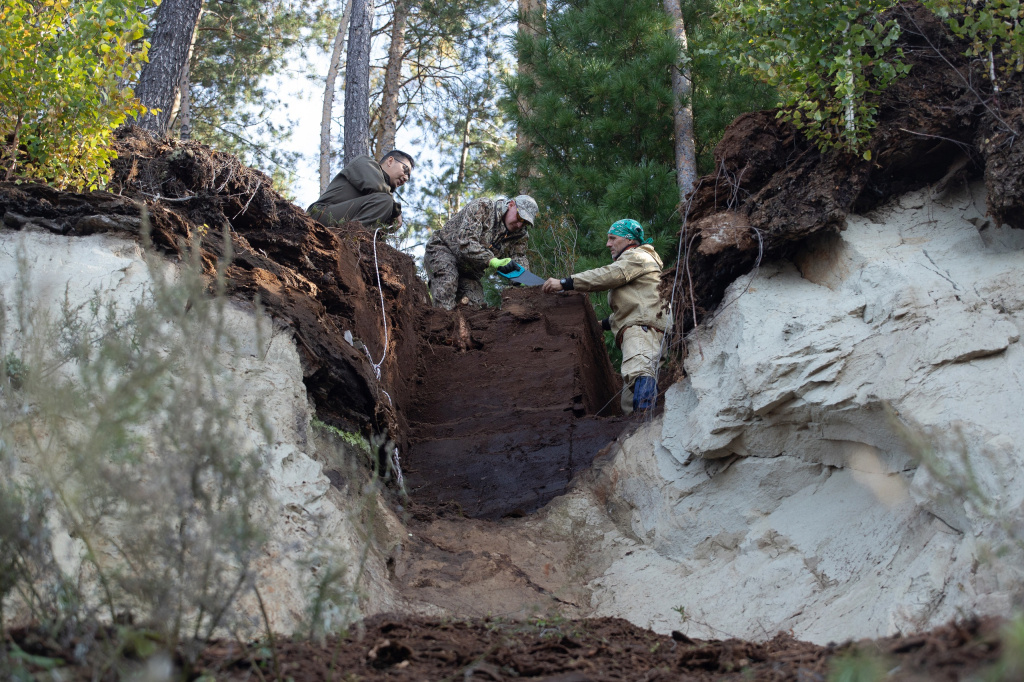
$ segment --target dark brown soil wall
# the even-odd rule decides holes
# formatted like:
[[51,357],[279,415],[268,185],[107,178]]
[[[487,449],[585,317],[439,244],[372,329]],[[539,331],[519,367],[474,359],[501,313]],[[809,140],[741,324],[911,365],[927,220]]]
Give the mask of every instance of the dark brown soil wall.
[[597,320],[586,296],[575,294],[548,296],[534,288],[509,291],[504,297],[501,310],[464,310],[453,314],[437,311],[426,317],[417,378],[417,390],[409,413],[410,433],[405,479],[414,501],[430,506],[454,500],[468,516],[494,518],[531,512],[565,490],[574,476],[589,465],[597,453],[616,437],[623,427],[622,419],[596,416],[618,414],[618,392],[622,383],[611,367]]

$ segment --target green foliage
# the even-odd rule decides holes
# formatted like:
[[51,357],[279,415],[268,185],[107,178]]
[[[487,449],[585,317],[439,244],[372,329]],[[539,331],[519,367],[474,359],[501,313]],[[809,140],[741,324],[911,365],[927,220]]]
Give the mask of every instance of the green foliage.
[[925,4],[940,16],[946,18],[951,29],[954,34],[969,41],[970,45],[966,54],[986,60],[989,64],[988,75],[998,89],[1002,81],[1024,70],[1024,28],[1021,24],[1022,8],[1019,0],[992,0],[982,3],[965,0],[931,0]]
[[401,237],[414,242],[426,242],[430,231],[439,227],[466,203],[486,194],[486,181],[512,149],[514,136],[510,122],[498,108],[497,101],[502,94],[501,82],[512,70],[508,54],[503,45],[505,28],[512,18],[504,4],[489,0],[464,0],[450,1],[427,0],[413,5],[405,36],[408,52],[403,69],[403,86],[400,94],[399,125],[413,126],[423,134],[412,142],[411,150],[429,148],[436,151],[419,156],[411,181],[400,190],[403,201],[414,210],[411,215],[423,218],[406,222]]
[[2,163],[8,180],[15,174],[44,179],[59,187],[101,188],[110,176],[109,165],[115,154],[109,145],[112,131],[126,119],[144,111],[123,83],[133,80],[146,56],[148,44],[133,46],[143,35],[145,24],[138,2],[127,0],[48,0],[42,3],[25,0],[5,0],[0,6],[0,133],[3,137]]
[[[517,194],[523,180],[543,211],[531,236],[532,268],[540,274],[560,276],[607,264],[606,233],[609,224],[626,216],[640,221],[663,257],[673,253],[682,218],[677,209],[680,199],[674,171],[672,65],[685,62],[691,72],[696,156],[701,174],[714,171],[712,151],[727,124],[741,113],[775,104],[775,92],[704,49],[715,40],[726,40],[729,30],[708,20],[714,5],[708,0],[685,3],[683,9],[690,55],[680,55],[680,46],[670,32],[671,20],[656,0],[626,3],[619,0],[558,1],[551,3],[537,35],[517,35],[516,49],[524,69],[506,81],[509,95],[502,101],[502,109],[531,144],[508,156],[505,167],[492,180],[492,185],[508,194]],[[608,307],[594,297],[600,316]]]
[[326,423],[314,417],[311,423],[314,428],[321,429],[329,433],[338,438],[358,451],[369,456],[371,453],[371,447],[369,441],[361,434],[354,432],[347,432]]
[[715,12],[717,4],[714,0],[695,0],[684,3],[682,7],[690,52],[688,56],[692,82],[692,109],[694,113],[694,136],[698,176],[716,171],[713,153],[714,148],[721,139],[725,128],[739,115],[746,112],[771,108],[778,104],[778,94],[776,88],[740,71],[736,65],[707,49],[710,45],[731,45],[741,39],[730,24],[708,20]]
[[418,124],[433,137],[438,160],[424,159],[423,167],[417,171],[432,175],[429,186],[422,186],[421,195],[424,200],[420,207],[426,218],[423,228],[436,229],[467,203],[483,195],[487,177],[500,168],[503,157],[513,150],[513,136],[507,120],[497,106],[502,79],[508,76],[511,67],[498,48],[499,34],[489,28],[481,36],[482,46],[471,43],[465,46],[462,61],[467,72],[457,79],[444,83],[433,102],[425,103],[416,119]]
[[[289,69],[301,68],[307,47],[329,40],[338,24],[327,12],[328,1],[300,2],[296,0],[208,0],[204,4],[190,69],[192,139],[239,156],[248,163],[268,170],[273,176],[277,187],[286,186],[299,154],[283,151],[279,144],[291,134],[291,126],[271,116],[287,111],[288,104],[275,92],[274,79],[287,79]],[[175,120],[172,130],[181,122]]]
[[14,353],[9,353],[3,360],[3,364],[0,368],[0,372],[9,382],[10,386],[14,389],[19,389],[23,385],[26,371],[24,364]]
[[669,33],[670,20],[655,0],[625,3],[620,0],[589,0],[584,2],[552,1],[538,36],[519,34],[515,45],[524,69],[507,81],[508,93],[501,107],[533,145],[517,149],[494,183],[507,194],[518,194],[522,179],[543,210],[537,226],[531,232],[531,249],[539,254],[538,271],[552,276],[567,266],[577,271],[607,263],[606,228],[617,219],[628,217],[641,221],[662,253],[669,251],[682,220],[675,213],[680,198],[675,180],[672,138],[672,96],[670,67],[679,60],[679,46]]
[[838,147],[861,153],[874,125],[879,93],[893,81],[906,75],[910,67],[902,61],[902,50],[892,48],[900,34],[899,24],[892,20],[882,21],[878,14],[894,5],[893,0],[857,0],[847,3],[835,3],[828,0],[782,0],[778,3],[758,0],[726,0],[719,19],[735,27],[737,39],[730,39],[719,46],[719,53],[743,71],[778,88],[786,103],[779,116],[792,122],[822,149]]

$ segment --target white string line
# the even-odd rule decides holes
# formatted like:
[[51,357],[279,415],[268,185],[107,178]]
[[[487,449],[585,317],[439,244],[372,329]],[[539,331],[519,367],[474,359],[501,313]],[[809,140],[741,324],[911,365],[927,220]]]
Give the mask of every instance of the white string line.
[[[381,283],[377,250],[377,236],[381,228],[379,226],[374,233],[373,242],[374,262],[377,281],[381,304],[381,309],[384,326],[384,333],[385,337],[381,360],[379,362],[375,362],[368,348],[365,343],[363,344],[364,350],[373,367],[376,378],[379,382],[381,378],[381,367],[385,361],[389,345],[389,341],[388,324],[385,307],[385,302]],[[393,402],[389,394],[381,387],[381,391],[388,399],[393,408]]]
[[[380,274],[377,250],[377,237],[381,228],[377,227],[374,233],[373,244],[375,270],[380,298],[385,337],[381,360],[379,362],[375,362],[368,348],[364,342],[363,347],[374,371],[376,379],[380,382],[381,376],[381,368],[386,358],[389,345],[388,320],[387,319]],[[404,490],[404,478],[400,462],[397,444],[392,451],[392,464],[396,477],[396,482],[399,488]],[[378,382],[378,389],[386,396],[393,408],[393,402],[387,391],[380,387]]]

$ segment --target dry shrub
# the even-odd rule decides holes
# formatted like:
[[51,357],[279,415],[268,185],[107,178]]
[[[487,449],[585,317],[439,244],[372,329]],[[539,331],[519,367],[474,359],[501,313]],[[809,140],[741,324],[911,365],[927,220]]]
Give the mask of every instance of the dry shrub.
[[228,366],[241,350],[226,321],[222,271],[213,284],[202,277],[198,249],[191,249],[189,262],[174,269],[158,256],[149,255],[150,284],[144,294],[121,308],[97,292],[84,305],[75,305],[67,292],[59,313],[34,306],[27,272],[0,300],[0,358],[6,358],[0,377],[0,620],[0,628],[27,617],[59,638],[78,641],[87,650],[92,643],[82,635],[85,622],[130,623],[148,630],[171,651],[182,650],[187,661],[198,652],[199,643],[224,628],[251,627],[234,608],[240,597],[255,590],[254,561],[266,540],[265,511],[271,503],[263,470],[270,433],[258,405],[248,424],[237,419],[243,411],[242,387]]

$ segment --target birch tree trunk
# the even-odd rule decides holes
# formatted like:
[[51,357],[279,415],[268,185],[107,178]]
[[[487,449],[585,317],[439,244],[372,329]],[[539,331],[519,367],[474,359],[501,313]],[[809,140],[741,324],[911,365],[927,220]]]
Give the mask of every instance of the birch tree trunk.
[[147,113],[138,119],[138,125],[160,136],[166,135],[169,127],[171,112],[180,83],[183,70],[187,64],[189,51],[196,23],[202,7],[202,0],[164,0],[159,7],[152,36],[148,62],[143,69],[134,93],[142,104],[150,109],[160,109],[160,113]]
[[180,123],[178,131],[179,138],[183,140],[190,140],[191,134],[191,107],[190,84],[190,67],[198,34],[199,27],[203,14],[202,7],[197,15],[190,42],[189,48],[179,83],[176,104],[168,123],[168,130],[172,129],[176,122]]
[[401,82],[401,73],[405,49],[405,35],[410,0],[395,0],[391,39],[382,95],[381,110],[381,124],[376,145],[377,157],[394,149],[398,118],[399,93]]
[[[682,201],[693,191],[697,178],[692,106],[691,107],[692,82],[689,68],[677,66],[672,67],[672,84],[674,96],[674,120],[675,156],[678,185]],[[673,20],[673,32],[680,46],[684,58],[688,49],[686,31],[679,0],[662,0],[665,10]]]
[[369,81],[371,38],[374,13],[374,0],[352,0],[352,12],[347,55],[346,72],[344,136],[344,164],[348,165],[355,157],[370,153],[369,103]]
[[336,88],[336,82],[352,9],[353,0],[347,0],[342,16],[334,43],[330,64],[325,83],[325,89],[322,114],[320,144],[320,162],[319,166],[320,188],[321,195],[325,192],[330,181],[331,129],[332,111]]
[[178,138],[187,142],[191,137],[191,96],[190,98],[189,62],[187,62],[183,71],[179,87],[180,111],[178,117],[180,120],[180,125],[178,129]]

